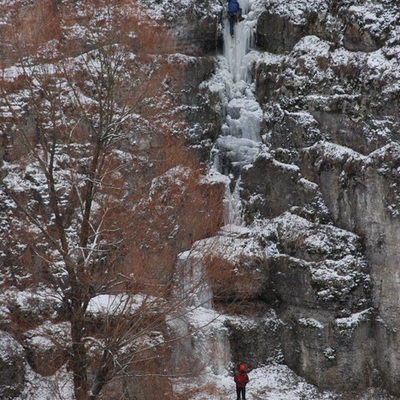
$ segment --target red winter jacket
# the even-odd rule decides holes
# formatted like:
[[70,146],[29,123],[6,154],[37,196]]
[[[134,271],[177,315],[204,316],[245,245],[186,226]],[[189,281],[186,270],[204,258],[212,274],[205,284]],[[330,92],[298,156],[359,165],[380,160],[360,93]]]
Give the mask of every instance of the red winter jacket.
[[234,380],[236,384],[237,387],[245,387],[248,382],[249,382],[249,378],[247,374],[247,373],[240,371],[242,372],[239,372],[235,375]]

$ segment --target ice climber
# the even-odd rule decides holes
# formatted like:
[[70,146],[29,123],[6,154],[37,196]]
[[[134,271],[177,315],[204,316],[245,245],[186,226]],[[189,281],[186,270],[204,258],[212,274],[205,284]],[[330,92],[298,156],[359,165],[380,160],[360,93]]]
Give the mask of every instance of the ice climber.
[[241,364],[239,367],[239,371],[235,374],[234,379],[234,380],[236,384],[237,400],[241,400],[239,399],[245,400],[246,398],[246,386],[249,381],[249,378],[247,373],[246,372],[246,368],[245,364]]
[[234,35],[234,28],[235,22],[238,22],[243,20],[242,15],[242,10],[237,0],[227,0],[228,2],[228,14],[230,30],[231,37],[235,36]]

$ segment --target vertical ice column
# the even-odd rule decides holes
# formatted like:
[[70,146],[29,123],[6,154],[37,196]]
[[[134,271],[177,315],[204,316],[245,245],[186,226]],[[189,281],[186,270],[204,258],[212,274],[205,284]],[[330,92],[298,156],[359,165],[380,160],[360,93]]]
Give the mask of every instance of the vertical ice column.
[[241,0],[239,3],[242,9],[244,21],[235,23],[235,30],[234,35],[232,38],[229,31],[229,24],[227,20],[224,26],[224,56],[226,59],[228,64],[228,68],[232,75],[234,82],[238,82],[241,80],[248,83],[251,78],[249,72],[248,65],[242,61],[253,44],[253,34],[256,22],[249,13],[250,3],[249,5],[249,0]]
[[176,264],[176,268],[177,296],[181,298],[183,303],[187,305],[197,307],[212,308],[213,294],[211,289],[207,282],[205,275],[205,268],[203,264],[204,256],[202,253],[193,249],[179,254]]
[[214,150],[216,155],[215,159],[215,165],[220,173],[226,173],[230,178],[235,179],[236,183],[232,191],[231,179],[227,182],[227,192],[225,196],[225,207],[227,214],[225,220],[227,224],[243,225],[240,192],[240,169],[253,161],[258,152],[260,141],[260,128],[263,114],[253,92],[251,69],[252,63],[250,52],[253,42],[256,19],[255,14],[251,10],[250,0],[239,0],[244,20],[235,23],[233,36],[231,38],[228,19],[224,25],[224,51],[223,55],[225,60],[224,66],[227,70],[227,74],[220,74],[224,77],[225,89],[225,120],[221,130],[221,135],[217,141]]
[[[260,143],[260,127],[263,115],[260,107],[255,98],[251,77],[250,68],[252,64],[251,58],[246,57],[251,50],[256,19],[250,10],[250,0],[238,0],[243,11],[244,20],[235,24],[234,38],[230,36],[228,20],[224,25],[224,57],[219,57],[219,67],[213,80],[222,98],[224,122],[220,136],[216,142],[212,152],[213,166],[209,175],[213,182],[217,180],[224,183],[226,190],[224,202],[225,208],[225,225],[230,226],[225,232],[235,232],[235,227],[243,225],[242,208],[240,193],[240,172],[243,167],[253,162],[259,151]],[[173,356],[177,365],[191,361],[191,368],[207,366],[214,373],[219,374],[224,372],[231,359],[231,352],[228,331],[218,313],[213,310],[213,292],[207,282],[204,263],[204,254],[214,254],[216,244],[213,238],[207,251],[196,251],[196,244],[190,251],[180,254],[177,264],[177,295],[181,296],[183,305],[192,307],[192,312],[184,318],[178,318],[169,322],[171,328],[181,333],[182,339],[174,347]],[[186,354],[195,354],[194,360],[186,358]]]
[[239,185],[240,177],[232,193],[230,190],[229,183],[226,187],[226,191],[224,203],[225,211],[225,215],[224,219],[225,225],[235,225],[239,226],[243,224],[242,217],[242,212],[240,195],[239,190]]

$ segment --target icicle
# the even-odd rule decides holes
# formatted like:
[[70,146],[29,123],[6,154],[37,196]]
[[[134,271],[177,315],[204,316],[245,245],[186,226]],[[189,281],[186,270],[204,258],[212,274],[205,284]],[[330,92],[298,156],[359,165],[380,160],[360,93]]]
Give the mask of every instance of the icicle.
[[[225,224],[243,225],[240,194],[240,170],[243,166],[251,163],[258,153],[260,144],[260,130],[263,114],[254,94],[251,70],[252,61],[250,52],[253,42],[256,17],[250,9],[250,0],[238,0],[245,20],[235,23],[233,39],[231,38],[228,19],[224,24],[224,57],[226,62],[221,63],[222,68],[226,67],[228,74],[221,74],[225,87],[224,106],[225,120],[221,128],[221,134],[214,147],[212,155],[213,167],[216,171],[227,175],[225,199]],[[239,176],[232,191],[232,182],[229,176],[233,172],[235,179]]]
[[228,184],[225,195],[225,225],[233,225],[242,226],[243,224],[242,211],[242,207],[240,195],[240,178],[239,178],[232,193],[231,192]]
[[249,9],[249,0],[241,1],[240,2],[242,9],[244,21],[235,23],[235,30],[233,38],[230,35],[229,28],[229,24],[227,21],[224,26],[224,55],[228,63],[228,68],[232,75],[234,83],[242,80],[247,83],[250,83],[251,77],[248,64],[243,62],[244,57],[248,53],[253,42],[254,32],[256,22],[252,14],[248,15]]

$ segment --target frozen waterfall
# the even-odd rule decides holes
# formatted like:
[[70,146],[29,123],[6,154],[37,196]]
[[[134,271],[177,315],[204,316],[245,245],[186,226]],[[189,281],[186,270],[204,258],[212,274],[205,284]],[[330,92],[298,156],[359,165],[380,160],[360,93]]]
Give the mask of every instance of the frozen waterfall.
[[[251,67],[254,63],[251,59],[256,53],[251,54],[251,48],[256,20],[255,13],[251,12],[251,0],[241,0],[244,20],[235,25],[235,36],[231,38],[228,21],[224,20],[224,53],[218,57],[218,69],[210,82],[205,83],[211,91],[220,93],[224,120],[220,135],[216,142],[212,151],[212,166],[208,176],[212,180],[217,180],[225,185],[224,216],[225,230],[243,225],[240,191],[240,173],[243,167],[253,162],[260,150],[260,127],[263,116],[262,111],[254,95],[254,85],[251,78]],[[185,298],[185,302],[193,306],[212,308],[212,292],[206,283],[202,264],[204,252],[198,252],[196,245],[201,247],[200,241],[188,252],[182,253],[177,264],[177,274],[183,274],[178,280],[180,284],[176,294]],[[191,292],[192,287],[196,288]]]
[[213,152],[213,169],[227,176],[228,180],[225,202],[226,207],[225,216],[225,224],[242,225],[240,191],[240,172],[242,167],[252,162],[258,153],[260,145],[260,129],[263,113],[255,97],[251,71],[256,53],[251,51],[254,41],[254,34],[256,22],[255,13],[251,11],[251,0],[241,0],[241,4],[244,21],[236,23],[234,37],[230,36],[228,20],[224,21],[224,48],[223,55],[220,59],[220,69],[217,75],[223,82],[224,90],[222,94],[224,122],[221,128],[221,135],[217,140]]
[[[228,20],[224,20],[224,53],[218,57],[218,68],[213,78],[205,83],[211,91],[218,92],[221,96],[223,119],[220,135],[215,144],[211,155],[212,165],[208,178],[224,183],[226,189],[224,202],[225,208],[225,224],[224,231],[229,235],[243,225],[240,192],[240,174],[243,167],[253,162],[260,150],[260,129],[263,113],[255,97],[251,71],[257,53],[251,50],[256,19],[255,15],[251,10],[251,0],[239,0],[243,11],[244,20],[236,24],[234,38],[230,36]],[[193,308],[193,314],[200,313],[201,317],[195,315],[194,318],[179,318],[170,321],[170,328],[180,332],[182,338],[174,354],[175,363],[179,365],[190,359],[187,354],[195,355],[191,368],[208,366],[215,375],[224,372],[231,359],[229,336],[223,323],[224,317],[213,310],[213,293],[207,282],[203,263],[204,255],[219,251],[223,252],[225,240],[214,237],[197,241],[190,251],[181,254],[177,264],[177,295],[182,297],[183,303]],[[197,333],[191,336],[187,333],[198,329]],[[200,320],[203,325],[198,328],[195,323]],[[204,317],[211,319],[204,324]],[[219,239],[221,241],[222,251],[219,247]]]
[[228,64],[228,68],[232,76],[234,82],[238,82],[241,80],[248,83],[252,80],[248,70],[248,66],[244,61],[245,56],[249,52],[252,45],[254,36],[253,34],[256,22],[254,18],[252,21],[253,14],[249,12],[250,6],[249,0],[241,0],[240,3],[245,20],[235,24],[235,32],[233,38],[231,38],[229,30],[229,25],[228,21],[225,21],[224,26],[224,56],[226,59]]

